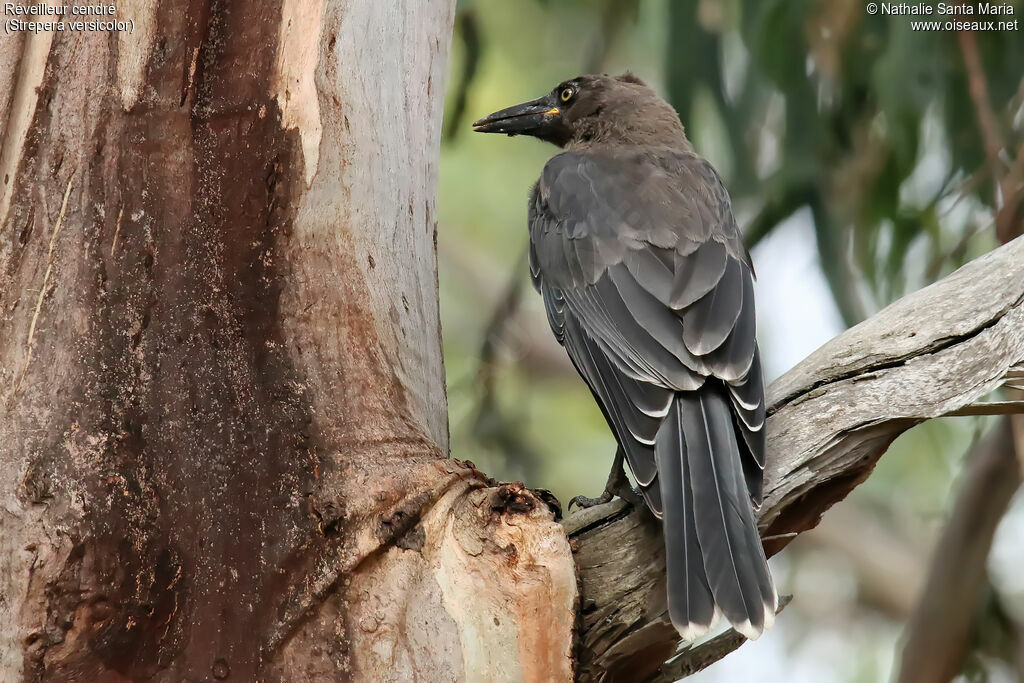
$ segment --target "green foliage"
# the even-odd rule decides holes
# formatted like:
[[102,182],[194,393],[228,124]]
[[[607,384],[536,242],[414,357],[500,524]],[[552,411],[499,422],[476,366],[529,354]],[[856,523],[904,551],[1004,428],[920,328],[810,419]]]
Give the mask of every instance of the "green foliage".
[[[762,214],[751,220],[750,242],[761,239],[790,214],[805,206],[812,211],[821,263],[841,313],[850,325],[904,292],[956,267],[965,259],[991,247],[995,181],[987,163],[976,103],[970,97],[962,45],[954,32],[912,30],[911,18],[866,14],[862,2],[813,0],[734,0],[730,2],[668,2],[670,37],[665,48],[668,95],[686,123],[699,123],[694,106],[701,91],[708,92],[731,141],[725,164],[735,202],[762,202]],[[977,33],[976,37],[990,104],[1009,150],[1016,150],[1023,133],[1012,122],[1019,107],[1024,43],[1015,31]],[[906,187],[927,153],[939,147],[947,160],[940,183],[925,191]],[[754,174],[765,135],[780,139],[770,173]],[[908,282],[909,260],[926,254],[929,264],[918,281]],[[949,215],[941,208],[959,200],[980,208],[982,213]],[[941,131],[928,150],[922,148],[922,129],[932,119]],[[775,100],[785,111],[776,123],[765,120]],[[858,284],[865,283],[871,295],[864,297]],[[984,227],[976,247],[971,239]]]

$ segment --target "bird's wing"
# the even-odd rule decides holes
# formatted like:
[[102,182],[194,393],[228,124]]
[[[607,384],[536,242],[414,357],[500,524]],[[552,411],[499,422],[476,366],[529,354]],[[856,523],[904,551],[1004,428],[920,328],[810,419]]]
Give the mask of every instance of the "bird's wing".
[[744,467],[754,502],[759,502],[761,473],[764,465],[764,396],[756,343],[752,268],[731,212],[727,192],[710,164],[694,155],[675,154],[655,162],[641,154],[606,157],[567,152],[550,159],[532,194],[530,209],[530,257],[533,282],[543,295],[550,325],[604,409],[638,479],[654,478],[653,442],[675,392],[698,390],[710,376],[727,386],[732,411],[745,445]]

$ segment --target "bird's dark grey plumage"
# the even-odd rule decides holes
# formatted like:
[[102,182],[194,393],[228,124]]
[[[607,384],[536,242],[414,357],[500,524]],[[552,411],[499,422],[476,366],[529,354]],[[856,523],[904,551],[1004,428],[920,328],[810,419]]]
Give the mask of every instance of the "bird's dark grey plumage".
[[682,636],[691,640],[709,628],[718,609],[742,634],[755,639],[773,620],[778,601],[751,509],[761,503],[764,460],[764,388],[755,332],[752,265],[733,216],[728,194],[713,166],[694,152],[672,107],[630,74],[619,77],[583,76],[563,83],[545,97],[498,112],[475,123],[477,131],[533,135],[565,149],[547,163],[531,194],[529,209],[530,262],[532,281],[543,297],[550,326],[599,403],[652,512],[664,521],[669,614]]

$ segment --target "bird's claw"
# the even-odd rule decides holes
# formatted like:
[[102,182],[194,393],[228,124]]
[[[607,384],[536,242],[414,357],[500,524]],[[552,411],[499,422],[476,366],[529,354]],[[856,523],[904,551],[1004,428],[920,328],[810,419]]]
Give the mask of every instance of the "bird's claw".
[[626,483],[605,490],[599,497],[588,497],[580,495],[574,497],[568,503],[567,509],[571,510],[574,505],[581,509],[585,509],[610,502],[613,498],[617,496],[636,507],[642,503],[642,498],[641,494]]
[[641,494],[631,487],[623,469],[624,452],[619,448],[616,453],[610,473],[603,492],[600,496],[593,498],[580,495],[573,498],[569,501],[567,509],[571,510],[574,504],[581,509],[585,509],[610,502],[616,495],[634,506],[639,506],[642,502]]
[[610,491],[605,490],[599,497],[587,497],[582,495],[578,495],[572,498],[568,503],[568,510],[571,510],[574,505],[581,509],[585,509],[610,502],[615,495]]

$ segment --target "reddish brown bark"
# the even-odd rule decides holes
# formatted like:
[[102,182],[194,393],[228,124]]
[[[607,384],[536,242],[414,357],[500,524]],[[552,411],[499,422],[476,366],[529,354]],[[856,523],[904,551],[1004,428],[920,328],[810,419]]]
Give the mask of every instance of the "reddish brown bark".
[[[436,297],[434,193],[444,67],[453,3],[442,1],[398,9],[373,3],[167,0],[151,8],[127,1],[121,9],[137,11],[138,36],[60,33],[5,43],[4,62],[17,64],[5,95],[3,157],[8,168],[0,233],[0,551],[0,680],[401,680],[464,677],[494,644],[487,661],[500,662],[530,651],[520,675],[540,681],[540,671],[568,671],[574,585],[567,542],[546,506],[526,491],[493,490],[475,469],[445,458],[447,436]],[[497,607],[465,591],[481,575],[503,601]],[[398,36],[390,48],[374,39],[386,31]]]

